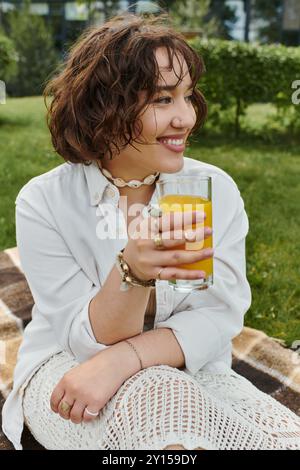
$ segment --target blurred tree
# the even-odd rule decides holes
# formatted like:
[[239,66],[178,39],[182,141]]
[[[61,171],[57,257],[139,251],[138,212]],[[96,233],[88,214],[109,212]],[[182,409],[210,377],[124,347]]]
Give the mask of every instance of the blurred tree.
[[44,86],[44,82],[57,64],[59,59],[54,47],[51,30],[47,28],[42,17],[30,13],[30,0],[26,0],[19,9],[8,12],[7,19],[6,32],[9,38],[13,41],[18,57],[18,74],[7,83],[7,90],[14,96],[23,96],[40,95]]
[[6,80],[11,77],[16,73],[17,68],[18,56],[13,41],[8,37],[4,28],[0,26],[0,80]]
[[102,0],[100,6],[99,4],[100,2],[95,3],[95,0],[76,0],[76,3],[80,5],[83,4],[87,5],[88,13],[88,24],[93,24],[97,19],[97,14],[102,13],[105,21],[109,20],[113,16],[117,15],[120,10],[120,0]]
[[[158,13],[166,12],[176,17],[176,23],[179,27],[180,22],[184,26],[191,24],[187,28],[198,29],[199,23],[199,18],[201,18],[202,28],[210,37],[212,30],[215,36],[226,39],[231,39],[230,32],[233,25],[237,20],[234,7],[228,5],[225,0],[157,0],[149,1],[149,11],[151,11],[151,6],[156,5],[158,8]],[[111,17],[117,14],[120,10],[119,0],[102,0],[102,7],[95,4],[94,0],[76,0],[78,4],[87,4],[89,13],[89,23],[94,22],[97,12],[103,12],[105,21]],[[139,9],[139,2],[136,0],[128,0],[127,10],[136,14]],[[185,20],[178,20],[178,16],[185,14],[188,8],[189,14],[183,16],[189,16],[189,21]],[[147,5],[145,1],[144,10],[147,10]]]
[[[154,0],[148,3],[156,4],[158,7],[166,12],[168,12],[176,0],[158,0],[156,1]],[[128,10],[134,13],[138,12],[137,11],[138,1],[136,0],[128,0]]]
[[211,0],[207,16],[207,21],[213,18],[217,19],[218,23],[218,30],[216,36],[223,39],[232,39],[231,32],[232,29],[237,20],[236,10],[234,6],[230,5],[224,0]]
[[175,0],[158,0],[157,3],[159,6],[168,12],[174,4],[177,1]]
[[252,15],[253,20],[263,20],[261,26],[258,27],[258,38],[260,42],[267,43],[273,43],[281,41],[281,32],[282,16],[283,0],[252,0],[251,17]]
[[208,16],[210,11],[210,6],[211,0],[176,0],[172,5],[169,10],[170,15],[173,21],[174,26],[183,31],[195,31],[200,32],[202,37],[214,37],[218,34],[219,22],[216,18],[212,17],[208,20]]

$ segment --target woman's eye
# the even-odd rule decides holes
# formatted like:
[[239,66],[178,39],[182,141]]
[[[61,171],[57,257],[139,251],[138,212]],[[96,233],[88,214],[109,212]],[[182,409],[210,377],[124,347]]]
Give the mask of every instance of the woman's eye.
[[[154,101],[154,103],[161,103],[166,100],[171,100],[171,97],[162,97]],[[185,98],[191,101],[193,96],[193,94],[189,95]]]

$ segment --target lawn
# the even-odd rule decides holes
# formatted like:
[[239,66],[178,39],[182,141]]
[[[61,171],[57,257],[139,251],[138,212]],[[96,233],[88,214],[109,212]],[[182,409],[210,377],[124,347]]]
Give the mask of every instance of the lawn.
[[[290,144],[287,138],[278,143],[268,144],[256,137],[247,136],[236,141],[229,137],[219,136],[203,133],[187,150],[185,155],[219,166],[231,175],[239,186],[249,219],[250,229],[247,239],[247,273],[253,296],[252,305],[245,318],[245,325],[262,330],[271,336],[283,341],[288,346],[300,338],[300,245],[298,241],[300,222],[299,204],[300,198],[300,144]],[[52,151],[49,133],[46,126],[44,105],[41,97],[8,99],[6,105],[0,105],[0,250],[15,246],[14,200],[21,187],[32,177],[46,172],[64,161]],[[265,110],[271,111],[266,107],[257,105],[250,108],[248,113],[249,125],[253,127],[263,123]]]

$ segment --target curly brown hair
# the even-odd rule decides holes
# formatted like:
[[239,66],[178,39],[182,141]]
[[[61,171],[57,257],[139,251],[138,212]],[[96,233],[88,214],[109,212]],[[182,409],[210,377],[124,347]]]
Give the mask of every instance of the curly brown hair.
[[[170,72],[173,68],[173,57],[180,53],[185,60],[192,80],[193,91],[192,101],[197,117],[192,133],[201,127],[207,113],[207,109],[204,97],[196,86],[205,68],[201,57],[187,43],[183,35],[164,22],[170,19],[166,12],[157,16],[150,15],[146,17],[129,13],[125,13],[115,16],[100,26],[88,27],[70,48],[67,58],[56,70],[58,74],[53,76],[47,83],[43,94],[47,112],[47,124],[51,133],[53,147],[66,161],[88,165],[94,160],[100,160],[105,154],[113,158],[112,145],[118,153],[124,147],[135,142],[142,132],[142,124],[138,116],[156,93],[156,85],[160,77],[160,72],[155,56],[155,50],[159,47],[166,47],[168,54]],[[138,95],[141,90],[145,91],[145,99],[140,104]],[[140,127],[140,134],[133,138],[132,130]],[[47,104],[47,97],[52,97],[49,108]],[[182,63],[181,72],[177,84],[182,81]]]

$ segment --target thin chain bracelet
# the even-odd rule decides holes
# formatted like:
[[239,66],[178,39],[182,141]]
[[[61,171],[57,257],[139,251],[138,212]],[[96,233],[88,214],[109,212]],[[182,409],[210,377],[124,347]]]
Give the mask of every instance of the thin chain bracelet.
[[127,343],[132,347],[136,354],[140,362],[141,370],[144,369],[141,358],[140,357],[140,356],[135,347],[129,340],[123,340]]

